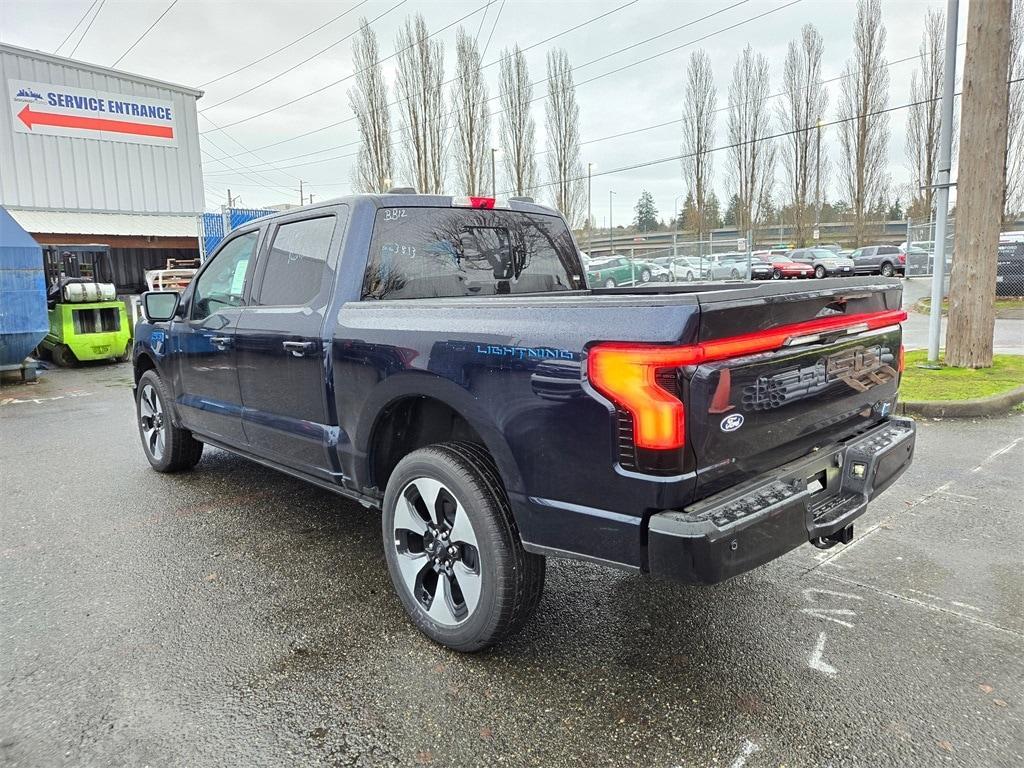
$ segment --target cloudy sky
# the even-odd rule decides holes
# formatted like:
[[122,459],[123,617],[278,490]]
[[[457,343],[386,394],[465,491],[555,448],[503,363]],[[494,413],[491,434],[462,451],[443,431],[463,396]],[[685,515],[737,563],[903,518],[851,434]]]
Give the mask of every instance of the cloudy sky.
[[[484,64],[496,62],[504,48],[517,43],[526,48],[604,14],[602,18],[527,51],[531,80],[543,80],[545,52],[552,46],[565,47],[573,64],[581,113],[582,160],[597,164],[592,186],[595,223],[607,220],[609,191],[614,190],[614,222],[627,223],[642,189],[650,190],[662,215],[667,218],[684,189],[678,160],[627,171],[615,169],[679,154],[683,79],[688,55],[702,46],[712,58],[720,107],[725,107],[728,83],[737,54],[748,42],[769,58],[773,93],[779,92],[786,45],[806,22],[817,26],[825,40],[825,79],[838,76],[851,53],[855,3],[844,0],[503,0],[360,0],[323,2],[300,0],[178,0],[147,36],[121,60],[117,68],[204,89],[206,95],[199,101],[208,207],[224,203],[228,187],[248,206],[298,201],[299,179],[317,200],[348,193],[358,137],[346,94],[352,83],[351,36],[361,16],[373,20],[384,55],[392,54],[397,30],[407,15],[422,12],[431,31],[460,22],[487,47]],[[165,0],[0,0],[0,41],[52,52],[90,7],[94,8],[59,53],[101,65],[111,65],[171,3]],[[927,8],[945,8],[943,0],[884,1],[883,14],[888,33],[886,53],[890,61],[916,55]],[[891,115],[890,174],[895,185],[908,181],[904,149],[906,110]],[[909,80],[917,61],[891,64],[890,106],[909,102]],[[454,70],[455,24],[438,35],[445,45],[447,80]],[[716,188],[720,198],[727,198],[726,152],[715,156]],[[544,149],[542,98],[534,103],[538,150]],[[825,133],[825,151],[838,161],[836,133]],[[492,96],[497,94],[497,65],[484,68]],[[835,117],[839,83],[831,84],[828,117]],[[725,112],[718,113],[717,144],[725,144]],[[252,62],[322,26],[319,30],[259,63]],[[964,40],[967,2],[961,3],[960,41]],[[387,80],[394,83],[394,60],[383,63]],[[834,200],[841,192],[832,179],[827,195]],[[604,137],[651,127],[616,139]]]

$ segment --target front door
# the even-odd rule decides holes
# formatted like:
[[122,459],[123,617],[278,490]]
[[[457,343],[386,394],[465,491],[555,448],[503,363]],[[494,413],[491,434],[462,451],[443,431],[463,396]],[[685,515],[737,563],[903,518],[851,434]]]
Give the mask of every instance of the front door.
[[179,364],[180,380],[178,408],[184,426],[202,436],[209,436],[234,445],[244,445],[245,439],[241,424],[241,403],[234,346],[236,325],[244,304],[244,284],[254,262],[259,233],[258,229],[238,235],[227,241],[213,255],[196,278],[186,312],[186,320],[174,324],[174,342]]
[[335,450],[339,433],[333,406],[328,397],[328,357],[334,324],[325,322],[332,295],[336,267],[348,209],[340,206],[281,220],[273,226],[262,249],[254,279],[251,302],[241,313],[236,331],[240,391],[243,405],[243,426],[252,452],[323,479],[334,480],[340,476]]

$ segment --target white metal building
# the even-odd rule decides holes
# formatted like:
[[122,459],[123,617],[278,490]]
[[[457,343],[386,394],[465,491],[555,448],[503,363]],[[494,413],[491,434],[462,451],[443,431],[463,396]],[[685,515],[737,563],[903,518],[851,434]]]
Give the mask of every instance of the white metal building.
[[0,203],[42,246],[99,243],[110,245],[120,290],[140,290],[144,270],[163,266],[167,258],[188,258],[198,256],[198,215],[203,211],[204,199],[196,103],[202,91],[23,48],[0,43],[0,95],[4,105],[0,112]]

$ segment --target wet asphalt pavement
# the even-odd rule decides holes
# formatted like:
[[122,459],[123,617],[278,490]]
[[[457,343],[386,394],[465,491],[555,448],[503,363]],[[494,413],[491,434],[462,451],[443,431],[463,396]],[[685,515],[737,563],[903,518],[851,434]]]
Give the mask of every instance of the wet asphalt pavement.
[[757,571],[713,588],[689,588],[587,564],[551,560],[541,608],[522,633],[482,655],[461,656],[428,642],[406,620],[386,575],[377,515],[340,498],[220,451],[208,450],[195,472],[166,477],[149,470],[135,432],[128,365],[47,372],[39,385],[0,388],[0,475],[3,520],[0,567],[0,766],[168,766],[731,766],[1018,766],[1024,763],[1024,477],[1024,414],[986,421],[921,423],[915,465],[857,524],[854,544],[821,552],[808,545]]

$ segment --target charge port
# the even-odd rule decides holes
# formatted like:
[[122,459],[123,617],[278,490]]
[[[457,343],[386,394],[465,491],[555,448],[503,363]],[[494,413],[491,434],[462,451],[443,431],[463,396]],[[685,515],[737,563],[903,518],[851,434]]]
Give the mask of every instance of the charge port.
[[827,483],[827,472],[823,470],[807,479],[807,490],[810,495],[815,495],[825,490]]

